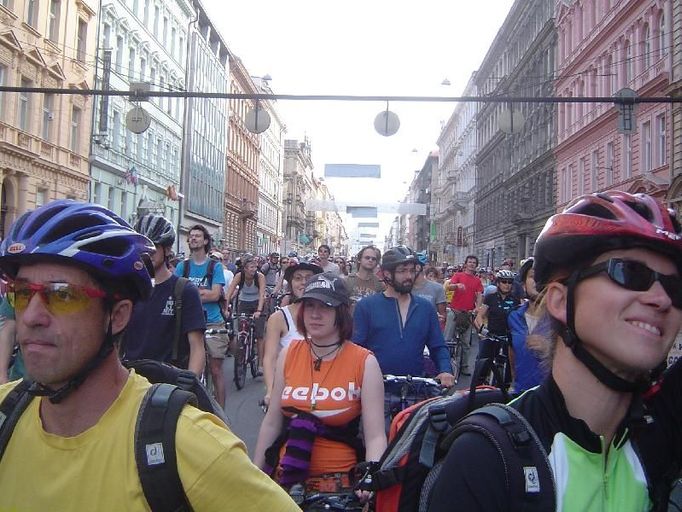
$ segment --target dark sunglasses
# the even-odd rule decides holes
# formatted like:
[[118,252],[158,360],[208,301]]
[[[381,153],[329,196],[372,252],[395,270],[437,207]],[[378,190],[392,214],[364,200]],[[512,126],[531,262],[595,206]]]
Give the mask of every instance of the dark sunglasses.
[[503,279],[498,279],[498,283],[503,284],[513,284],[513,280]]
[[594,276],[602,272],[606,272],[609,278],[617,284],[631,291],[648,291],[654,283],[658,281],[670,298],[674,307],[682,310],[682,277],[662,274],[651,269],[646,265],[638,261],[613,258],[578,272],[578,279]]

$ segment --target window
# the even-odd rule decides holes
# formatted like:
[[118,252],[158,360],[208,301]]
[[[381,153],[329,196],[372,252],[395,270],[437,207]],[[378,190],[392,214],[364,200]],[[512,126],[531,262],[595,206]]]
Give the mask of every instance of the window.
[[71,145],[70,150],[75,153],[80,153],[80,134],[81,114],[82,112],[80,108],[74,106],[72,109],[71,124]]
[[625,63],[624,61],[625,71],[624,75],[625,77],[625,85],[630,84],[633,78],[633,61],[632,50],[630,42],[626,40],[625,45]]
[[171,30],[170,52],[172,58],[175,58],[175,50],[177,34],[177,30],[174,26]]
[[139,10],[139,0],[133,0],[132,9],[133,14],[137,17]]
[[121,141],[120,137],[121,129],[121,120],[120,115],[118,111],[114,111],[113,116],[113,127],[112,148],[117,151],[120,149]]
[[614,163],[614,146],[613,142],[607,142],[605,150],[606,153],[605,158],[606,159],[605,166],[606,186],[611,186],[613,183],[614,171],[613,167]]
[[659,58],[663,58],[666,53],[666,48],[667,44],[665,34],[665,18],[663,14],[660,15],[659,21],[658,42]]
[[48,34],[48,39],[52,41],[58,41],[59,35],[59,28],[60,18],[61,4],[60,0],[51,0],[50,5],[49,11]]
[[640,48],[641,48],[641,59],[643,70],[647,70],[651,65],[651,50],[650,31],[648,23],[645,24],[642,30],[642,36]]
[[84,19],[79,18],[78,22],[77,39],[77,60],[81,62],[85,62],[86,56],[87,32],[87,24]]
[[[18,119],[19,129],[26,132],[30,131],[30,98],[29,93],[23,92],[19,92],[18,115]],[[31,80],[22,77],[20,84],[22,88],[30,88],[34,86]]]
[[146,76],[146,62],[147,62],[145,58],[141,57],[140,60],[140,81],[144,81]]
[[168,17],[164,16],[163,21],[163,26],[162,41],[164,46],[167,47],[168,45],[168,26],[169,22]]
[[[159,89],[162,91],[166,90],[165,81],[165,77],[160,75],[159,80]],[[166,99],[162,96],[158,98],[158,104],[160,109],[163,110],[164,108],[164,103]]]
[[104,49],[108,49],[110,48],[111,38],[111,26],[108,24],[104,24],[103,27],[103,41],[102,39]]
[[32,27],[37,28],[37,22],[39,7],[39,0],[27,0],[27,4],[26,23]]
[[98,204],[102,204],[102,186],[101,182],[96,182],[94,185],[94,202]]
[[35,203],[36,208],[42,206],[47,203],[48,190],[44,188],[38,188],[36,192],[36,205]]
[[184,48],[185,42],[184,44],[184,39],[181,35],[179,39],[178,50],[178,62],[183,63],[184,52]]
[[128,194],[125,190],[121,190],[121,215],[125,220],[128,216]]
[[656,162],[657,166],[665,165],[667,161],[667,151],[666,128],[666,118],[665,114],[661,114],[656,117]]
[[599,155],[598,150],[592,151],[591,162],[591,189],[593,193],[599,190],[598,171],[598,167]]
[[158,38],[159,32],[159,26],[160,10],[159,6],[155,6],[154,9],[154,19],[153,32],[154,36]]
[[114,203],[114,188],[113,186],[109,186],[108,191],[107,208],[112,211],[113,211]]
[[117,36],[116,51],[116,58],[115,63],[117,73],[122,73],[123,53],[123,36],[119,35]]
[[[0,64],[0,86],[4,86],[6,84],[7,70],[7,66]],[[5,108],[4,107],[4,102],[5,104],[4,97],[5,97],[3,92],[0,92],[0,118],[4,115]]]
[[579,162],[578,187],[578,194],[581,195],[585,193],[585,182],[587,178],[585,166],[585,158],[580,158]]
[[632,140],[630,134],[625,134],[623,141],[623,157],[624,161],[623,164],[624,174],[624,178],[630,178],[632,175]]
[[55,94],[44,94],[43,109],[42,130],[41,135],[44,140],[50,140],[51,132],[52,122],[54,118],[54,106]]
[[642,171],[647,172],[652,169],[651,126],[649,121],[643,123],[642,127],[641,140],[642,164]]
[[127,73],[126,73],[130,80],[134,80],[135,72],[135,65],[136,53],[134,48],[130,48],[129,50],[128,69]]
[[143,19],[143,21],[144,25],[148,27],[149,23],[149,16],[150,0],[144,0]]
[[134,154],[133,151],[133,139],[134,133],[127,129],[125,131],[125,144],[124,151],[126,155],[131,156]]

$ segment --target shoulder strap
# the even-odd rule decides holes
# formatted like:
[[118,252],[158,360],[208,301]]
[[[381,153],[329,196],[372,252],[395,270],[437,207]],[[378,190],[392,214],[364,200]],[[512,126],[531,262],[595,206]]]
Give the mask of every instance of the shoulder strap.
[[532,427],[520,413],[508,405],[496,403],[486,405],[474,411],[461,420],[458,424],[444,439],[439,448],[446,454],[454,441],[464,432],[474,432],[485,436],[497,449],[504,464],[510,501],[510,510],[539,511],[556,509],[555,485],[553,473],[549,464],[547,453]]
[[206,274],[206,281],[208,285],[209,288],[212,288],[213,280],[213,276],[216,263],[215,259],[210,259],[209,262]]
[[190,258],[186,258],[183,263],[183,275],[184,279],[189,277],[190,269],[190,262],[191,262]]
[[178,419],[185,404],[193,400],[195,396],[171,384],[161,383],[152,385],[143,398],[137,417],[135,432],[135,455],[138,472],[144,494],[152,512],[165,511],[188,511],[192,509],[187,500],[178,472],[175,445],[175,438]]
[[184,277],[180,277],[176,282],[174,288],[174,302],[175,328],[171,360],[174,362],[178,360],[179,344],[182,333],[182,316],[183,302],[182,297],[186,283],[188,282],[188,279]]
[[27,392],[31,384],[29,380],[23,380],[14,387],[0,404],[0,459],[1,459],[8,444],[14,429],[21,416],[33,398],[34,397]]

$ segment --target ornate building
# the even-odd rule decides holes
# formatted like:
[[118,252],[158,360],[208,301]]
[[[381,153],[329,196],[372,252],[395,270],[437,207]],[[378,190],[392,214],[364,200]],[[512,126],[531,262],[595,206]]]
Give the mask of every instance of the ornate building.
[[[132,223],[139,216],[151,211],[163,214],[175,224],[179,219],[179,202],[170,198],[169,190],[177,190],[180,186],[181,156],[183,132],[184,103],[181,99],[159,97],[141,102],[132,102],[126,96],[102,96],[97,99],[91,144],[91,200],[107,207]],[[149,0],[134,1],[118,0],[104,0],[99,18],[96,83],[98,89],[129,90],[134,83],[147,83],[150,91],[184,90],[187,55],[188,25],[193,16],[192,5],[186,0],[164,2]],[[141,133],[135,133],[127,127],[127,118],[136,106],[142,107],[150,117],[149,127]]]
[[[260,154],[260,136],[247,130],[245,121],[248,111],[256,106],[254,101],[249,99],[229,99],[229,132],[227,162],[227,186],[225,192],[225,200],[223,249],[233,256],[239,253],[246,252],[257,253],[256,236],[256,226],[257,222]],[[230,92],[237,94],[254,94],[260,92],[240,59],[230,52]]]
[[[24,92],[10,93],[0,93],[0,177],[2,181],[0,196],[0,238],[4,236],[11,223],[24,212],[57,198],[88,199],[88,144],[92,111],[92,98],[84,95],[37,94]],[[77,89],[90,89],[93,85],[96,37],[95,2],[91,0],[53,0],[40,2],[28,0],[7,0],[0,3],[0,84],[5,86]]]
[[312,251],[313,235],[315,220],[314,212],[307,212],[305,204],[307,198],[313,198],[313,185],[311,149],[310,141],[306,138],[303,142],[289,139],[284,141],[284,216],[283,220],[284,232],[284,240],[282,249],[284,253],[295,251],[301,253],[305,251]]
[[438,151],[433,151],[427,157],[421,169],[416,171],[408,190],[408,202],[413,203],[418,203],[427,205],[426,210],[426,215],[408,214],[408,235],[407,245],[415,251],[421,251],[428,250],[431,239],[431,233],[430,212],[433,194],[432,191],[433,181],[433,176],[437,174],[438,166]]
[[[476,162],[475,251],[482,266],[497,267],[506,257],[518,260],[532,254],[532,244],[553,209],[554,164],[552,151],[555,141],[554,106],[550,103],[535,102],[509,105],[497,102],[482,102],[477,117],[478,151]],[[478,96],[503,96],[546,97],[552,95],[556,44],[556,32],[553,18],[554,0],[516,0],[476,74],[475,81]],[[512,118],[516,123],[505,122],[505,116],[510,114],[510,107],[517,113]]]
[[[438,168],[434,171],[432,183],[431,218],[435,232],[431,239],[430,250],[432,259],[451,264],[462,263],[472,249],[474,237],[474,200],[476,188],[476,167],[477,141],[476,122],[477,104],[472,102],[457,104],[452,115],[443,128],[437,142],[440,156]],[[474,79],[477,73],[473,73],[464,91],[463,96],[476,96],[476,91]]]
[[[275,108],[274,102],[262,100],[261,105],[269,114],[271,121],[269,128],[260,135],[260,148],[257,227],[256,235],[258,251],[261,254],[268,254],[274,251],[279,251],[283,235],[282,226],[283,205],[282,201],[283,189],[283,137],[286,132],[286,127]],[[269,77],[251,77],[261,93],[272,93],[269,84]]]
[[[557,23],[559,34],[557,94],[564,97],[611,96],[623,88],[633,89],[639,96],[665,96],[670,81],[671,63],[670,54],[672,42],[670,24],[673,0],[624,0],[619,2],[597,1],[557,2]],[[557,208],[561,209],[574,198],[584,193],[616,189],[631,192],[646,192],[664,199],[670,183],[670,155],[671,109],[667,104],[644,103],[637,105],[634,131],[626,134],[618,133],[617,107],[609,103],[565,103],[558,110],[558,144],[556,148],[557,174]]]

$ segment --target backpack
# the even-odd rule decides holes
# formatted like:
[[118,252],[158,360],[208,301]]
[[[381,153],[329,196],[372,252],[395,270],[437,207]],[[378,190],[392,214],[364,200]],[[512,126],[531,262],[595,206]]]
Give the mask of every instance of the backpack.
[[183,302],[182,295],[187,282],[188,282],[188,278],[184,277],[179,277],[176,282],[174,288],[174,304],[175,326],[172,349],[171,361],[178,362],[179,347],[180,339],[182,335],[182,316]]
[[[139,409],[135,429],[135,456],[138,473],[145,497],[152,511],[188,511],[192,509],[186,498],[178,472],[175,447],[175,437],[177,422],[183,408],[187,403],[218,416],[228,426],[228,420],[221,408],[206,391],[192,372],[153,360],[138,360],[124,364],[153,383],[144,396]],[[27,392],[33,383],[28,380],[22,380],[5,398],[0,404],[0,460],[8,444],[15,426],[34,396]]]
[[450,395],[432,398],[413,405],[400,412],[393,420],[389,434],[389,444],[372,475],[371,489],[376,493],[376,512],[428,511],[432,488],[438,477],[448,451],[453,442],[464,432],[475,432],[486,436],[498,450],[506,469],[511,510],[538,511],[555,509],[555,492],[553,476],[545,450],[532,428],[521,414],[506,404],[509,396],[500,389],[482,386],[477,388],[472,384],[469,390],[459,390]]
[[[214,271],[215,267],[217,263],[215,259],[209,259],[209,262],[206,274],[202,280],[207,282],[209,288],[212,288]],[[225,319],[224,311],[228,310],[227,309],[227,301],[224,295],[221,290],[219,298],[217,302],[220,308],[221,313]],[[184,260],[183,271],[183,278],[189,278],[191,260],[189,257]]]

